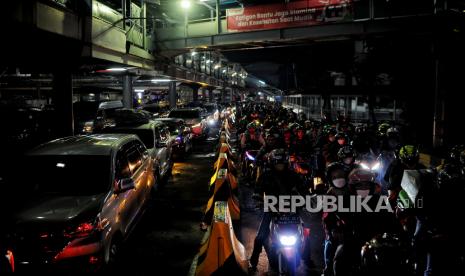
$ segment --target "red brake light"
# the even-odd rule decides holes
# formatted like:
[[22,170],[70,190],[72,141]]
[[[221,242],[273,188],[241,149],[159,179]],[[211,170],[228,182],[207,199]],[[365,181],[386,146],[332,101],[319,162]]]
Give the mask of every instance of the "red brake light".
[[65,233],[65,236],[71,238],[77,238],[89,236],[96,228],[96,226],[91,223],[81,223],[73,230],[69,232]]

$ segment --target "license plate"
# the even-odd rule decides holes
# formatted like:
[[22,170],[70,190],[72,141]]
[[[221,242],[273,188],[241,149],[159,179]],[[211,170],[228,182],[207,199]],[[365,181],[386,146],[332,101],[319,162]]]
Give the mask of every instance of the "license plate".
[[276,218],[276,223],[279,224],[299,224],[300,222],[300,217],[298,216],[281,216]]

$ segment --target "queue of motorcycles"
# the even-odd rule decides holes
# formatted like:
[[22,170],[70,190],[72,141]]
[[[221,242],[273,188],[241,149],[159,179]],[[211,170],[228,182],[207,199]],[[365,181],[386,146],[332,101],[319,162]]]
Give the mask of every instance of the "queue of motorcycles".
[[[415,255],[410,240],[412,228],[407,231],[395,231],[380,233],[374,236],[361,238],[356,227],[347,224],[341,218],[338,222],[338,227],[333,236],[336,247],[332,270],[328,275],[340,276],[344,275],[423,275],[424,267],[419,264],[419,257]],[[300,263],[304,245],[310,234],[310,229],[306,228],[298,214],[291,213],[285,214],[279,213],[274,215],[270,227],[270,254],[269,258],[270,266],[281,275],[295,275]],[[305,191],[306,195],[324,195],[329,187],[324,178],[324,167],[321,157],[316,152],[299,156],[290,156],[290,167],[303,179],[304,187],[299,191]],[[364,170],[371,172],[375,177],[372,184],[378,187],[372,189],[387,195],[387,183],[383,180],[387,168],[395,156],[391,153],[383,152],[376,156],[372,151],[358,156],[356,163]],[[247,185],[254,187],[258,178],[266,166],[266,161],[257,159],[258,149],[248,149],[243,151],[241,162],[243,177]],[[410,221],[416,220],[410,216]],[[254,195],[255,200],[260,196]]]

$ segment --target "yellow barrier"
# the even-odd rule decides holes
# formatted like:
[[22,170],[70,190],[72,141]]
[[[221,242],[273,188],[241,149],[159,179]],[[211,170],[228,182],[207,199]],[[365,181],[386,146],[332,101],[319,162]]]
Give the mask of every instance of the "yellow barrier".
[[244,247],[236,238],[232,225],[231,216],[227,202],[223,201],[217,201],[215,204],[213,219],[209,238],[203,243],[201,245],[198,256],[195,275],[202,276],[211,275],[215,273],[222,274],[228,274],[235,275],[243,273],[247,273],[247,267],[248,265]]

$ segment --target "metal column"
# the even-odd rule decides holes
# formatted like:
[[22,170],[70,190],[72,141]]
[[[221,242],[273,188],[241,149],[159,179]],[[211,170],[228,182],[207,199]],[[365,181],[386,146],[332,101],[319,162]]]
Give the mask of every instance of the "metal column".
[[216,0],[216,14],[217,30],[217,34],[220,34],[222,30],[221,29],[221,19],[220,4],[220,0]]
[[128,75],[124,75],[123,78],[123,106],[126,108],[132,108],[133,106],[133,93],[132,76]]
[[195,86],[192,86],[193,100],[193,102],[197,102],[198,101],[198,97],[199,87]]
[[74,135],[73,102],[73,95],[72,76],[71,72],[65,72],[57,72],[53,74],[53,102],[55,107],[56,113],[56,123],[54,127],[55,134],[59,137],[70,136]]
[[170,109],[172,109],[176,108],[177,96],[176,86],[176,82],[175,81],[171,81],[169,84],[169,101]]

